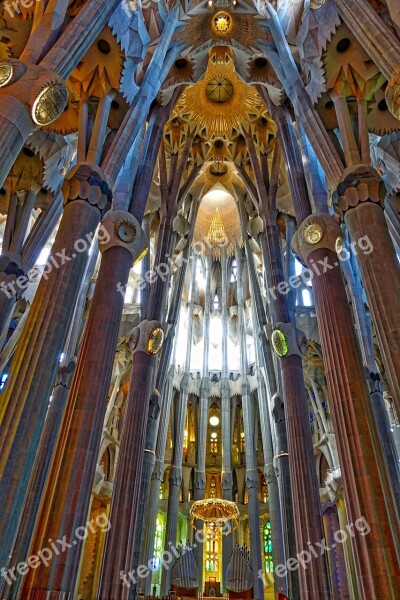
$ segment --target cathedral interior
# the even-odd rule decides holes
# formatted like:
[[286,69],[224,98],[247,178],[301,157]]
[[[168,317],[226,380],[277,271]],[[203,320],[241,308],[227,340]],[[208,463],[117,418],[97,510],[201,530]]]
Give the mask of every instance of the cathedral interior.
[[400,264],[400,0],[5,0],[0,7],[0,592],[0,600],[210,600],[398,600],[400,596]]

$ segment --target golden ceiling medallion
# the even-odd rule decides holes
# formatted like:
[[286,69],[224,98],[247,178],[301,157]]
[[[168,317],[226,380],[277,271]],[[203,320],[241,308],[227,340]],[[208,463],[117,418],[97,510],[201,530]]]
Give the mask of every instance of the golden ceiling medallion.
[[206,89],[206,93],[208,98],[214,102],[219,103],[224,103],[228,101],[233,95],[233,85],[229,79],[225,77],[221,76],[217,76],[208,83]]
[[227,12],[223,11],[220,11],[214,15],[213,20],[213,27],[217,34],[224,35],[228,34],[232,29],[233,25],[233,21],[231,16]]
[[303,235],[306,242],[312,245],[319,243],[323,236],[323,230],[320,224],[316,223],[312,223],[305,228]]
[[248,114],[257,111],[257,107],[262,105],[260,97],[255,89],[238,79],[233,60],[227,48],[215,47],[211,51],[207,69],[204,78],[194,85],[186,89],[179,102],[179,108],[191,114],[191,121],[198,121],[201,128],[206,128],[209,136],[214,135],[219,136],[224,134],[230,134],[232,127],[239,127],[241,122],[248,121]]

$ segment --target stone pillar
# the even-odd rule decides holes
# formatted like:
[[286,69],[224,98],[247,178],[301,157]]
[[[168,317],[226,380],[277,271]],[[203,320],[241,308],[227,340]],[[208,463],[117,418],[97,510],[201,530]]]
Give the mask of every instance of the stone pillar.
[[[7,252],[0,255],[0,335],[6,326],[8,332],[10,322],[15,304],[21,293],[26,287],[26,281],[25,274],[22,268],[20,257]],[[19,281],[24,282],[24,287],[19,286]],[[3,348],[1,344],[0,350]],[[20,276],[23,279],[19,280]],[[6,337],[6,332],[4,338]]]
[[[7,565],[22,507],[29,477],[33,466],[59,362],[59,358],[64,346],[87,260],[90,244],[103,212],[108,210],[111,194],[99,168],[93,165],[83,164],[76,167],[71,171],[64,184],[64,212],[50,256],[30,310],[20,342],[14,355],[9,378],[1,399],[1,418],[0,445],[1,449],[0,470],[2,477],[0,485],[1,497],[5,499],[0,527],[2,543],[0,554],[0,564]],[[79,241],[79,249],[75,244]]]
[[[303,374],[301,345],[304,337],[289,320],[289,314],[285,295],[276,293],[275,308],[276,321],[271,340],[275,350],[275,340],[281,337],[279,331],[285,331],[284,335],[289,335],[291,342],[285,353],[277,353],[282,382],[282,392],[284,406],[278,393],[273,399],[274,404],[273,413],[277,428],[278,443],[287,441],[287,452],[285,447],[279,447],[273,465],[280,470],[284,467],[285,461],[289,460],[291,495],[295,520],[296,554],[308,548],[308,543],[314,544],[323,538],[322,517],[319,490],[309,423],[308,403]],[[328,573],[326,557],[322,555],[314,560],[307,570],[299,569],[301,596],[308,594],[310,598],[330,598]],[[284,280],[282,261],[276,224],[271,221],[271,217],[265,216],[265,236],[268,253],[265,259],[270,261],[273,284],[279,293],[278,287]],[[288,558],[295,558],[291,553]],[[286,432],[283,430],[286,424]]]
[[[169,314],[167,318],[163,315],[165,303],[165,295],[168,287],[169,277],[165,283],[165,289],[160,292],[162,300],[157,307],[159,317],[168,322],[169,328],[157,372],[156,387],[156,393],[160,394],[159,403],[155,400],[153,411],[150,411],[147,424],[141,489],[141,497],[135,529],[135,552],[132,563],[134,570],[138,565],[141,556],[140,564],[147,564],[154,540],[151,536],[151,526],[144,527],[146,520],[145,516],[148,510],[151,479],[156,460],[156,449],[159,426],[165,426],[165,417],[162,421],[159,413],[163,403],[172,397],[172,392],[174,368],[174,359],[170,359],[174,349],[174,343],[177,320],[179,318],[183,286],[188,261],[184,260],[178,272],[176,273]],[[147,578],[139,580],[139,588],[144,591]],[[190,246],[191,234],[184,252],[184,257],[187,257]],[[172,370],[167,387],[166,384],[167,373],[172,361]],[[160,263],[164,262],[165,258],[161,256]]]
[[[46,419],[42,436],[32,475],[30,479],[29,486],[22,516],[9,564],[14,565],[24,562],[28,555],[35,523],[38,517],[42,496],[56,443],[60,429],[60,423],[65,407],[76,363],[74,358],[58,369],[57,377]],[[18,577],[16,583],[8,590],[0,588],[3,598],[15,598],[22,578]]]
[[[172,364],[168,379],[166,389],[165,389],[160,418],[159,434],[157,442],[155,457],[155,463],[152,475],[148,506],[145,523],[146,536],[143,551],[141,555],[141,564],[147,564],[153,553],[158,507],[159,502],[161,485],[165,473],[164,459],[171,405],[173,400],[174,392],[173,383],[175,368]],[[151,591],[151,582],[152,578],[150,572],[145,581],[145,595],[150,595]]]
[[331,407],[338,451],[344,484],[344,492],[350,525],[359,523],[358,519],[365,519],[371,532],[367,535],[355,534],[352,541],[356,562],[358,581],[362,597],[379,600],[394,599],[399,588],[399,572],[397,563],[398,533],[397,516],[387,478],[386,470],[379,442],[376,426],[362,367],[336,252],[341,243],[341,230],[332,217],[326,214],[318,213],[307,218],[301,225],[294,239],[294,249],[316,275],[313,279],[313,289],[327,381],[331,402]]
[[325,528],[325,533],[327,545],[330,549],[328,555],[328,559],[330,568],[332,585],[332,598],[335,600],[349,600],[350,596],[347,581],[343,543],[339,541],[341,537],[337,532],[341,530],[336,507],[330,503],[324,509],[323,515]]
[[86,524],[107,405],[108,395],[124,299],[123,293],[132,263],[143,250],[144,242],[138,222],[129,213],[122,211],[109,212],[102,225],[107,236],[100,244],[102,259],[89,315],[68,400],[58,444],[55,453],[32,547],[38,552],[48,538],[56,539],[66,535],[66,539],[76,541],[73,548],[55,557],[50,567],[41,564],[24,583],[25,597],[46,598],[49,591],[61,599],[65,593],[73,594],[75,586],[82,544],[74,533]]
[[[265,381],[268,385],[269,401],[265,407],[265,418],[261,417],[262,421],[261,431],[268,437],[263,437],[264,453],[267,446],[271,442],[270,453],[270,458],[267,462],[266,476],[271,483],[272,491],[271,502],[276,502],[275,510],[280,511],[279,519],[276,523],[275,531],[271,530],[272,534],[275,538],[276,549],[280,548],[279,560],[274,559],[274,564],[285,564],[285,556],[292,557],[296,554],[296,544],[290,472],[285,415],[282,399],[277,391],[278,384],[275,373],[271,347],[266,335],[267,321],[263,305],[258,281],[254,266],[254,262],[247,238],[243,230],[250,280],[253,310],[257,315],[257,320],[262,351],[259,359],[263,366],[265,373]],[[294,600],[300,600],[299,578],[297,571],[291,571],[279,578],[275,576],[275,588],[278,593],[281,588],[291,594]],[[260,240],[263,253],[265,271],[269,271],[272,277],[272,265],[270,265],[264,235]],[[265,430],[267,418],[270,423],[270,440]],[[273,480],[277,481],[278,489],[274,491]],[[263,408],[259,396],[260,416]],[[274,317],[276,308],[272,305]],[[279,528],[279,523],[282,530],[283,539]],[[273,274],[275,282],[276,270]],[[274,441],[276,447],[274,456]]]
[[370,309],[386,373],[398,413],[400,412],[400,266],[387,226],[383,209],[380,203],[384,199],[385,193],[384,186],[377,172],[364,164],[346,170],[337,190],[338,201],[337,210],[344,219],[352,240],[352,249],[356,254],[366,295]]
[[[262,570],[259,505],[258,498],[258,474],[253,424],[253,413],[251,404],[250,387],[247,379],[248,373],[248,367],[246,337],[246,324],[245,319],[243,286],[239,285],[237,290],[238,306],[238,319],[240,335],[240,356],[242,400],[242,409],[245,439],[246,483],[246,487],[248,494],[248,506],[250,537],[250,545],[251,561],[254,579],[253,597],[260,600],[264,599],[263,579],[259,575]],[[240,250],[236,246],[237,280],[243,282],[243,259]]]
[[149,409],[149,401],[154,391],[154,379],[153,375],[157,362],[157,354],[161,349],[163,338],[161,324],[157,321],[144,320],[131,332],[130,344],[134,354],[131,373],[130,388],[123,421],[119,457],[116,474],[110,514],[111,527],[108,532],[103,559],[102,570],[97,599],[128,600],[130,588],[124,583],[120,573],[130,573],[134,538],[133,534],[136,514],[135,508],[139,502],[143,456],[141,449],[145,448],[146,425]]
[[[39,510],[54,450],[56,446],[76,363],[76,354],[78,339],[83,327],[82,321],[87,295],[88,288],[98,255],[98,251],[94,247],[88,262],[83,283],[68,336],[68,340],[64,348],[65,358],[58,370],[56,381],[51,398],[42,433],[33,471],[31,477],[16,541],[14,545],[12,557],[8,563],[14,565],[24,561],[28,554],[34,530],[34,525],[39,514]],[[22,578],[18,576],[18,582],[13,588],[19,586]]]
[[[228,352],[228,322],[229,318],[228,307],[228,275],[226,249],[225,244],[221,249],[222,293],[221,303],[222,311],[222,367],[221,390],[221,421],[222,443],[222,472],[221,474],[223,498],[232,502],[232,489],[233,483],[231,461],[231,450],[232,446],[231,429],[231,408],[229,383]],[[231,556],[233,548],[233,535],[223,535],[222,540],[222,592],[225,593],[226,589],[226,572]]]
[[[170,469],[169,482],[169,492],[167,514],[167,522],[165,538],[165,551],[170,551],[170,546],[176,546],[178,529],[179,498],[182,482],[183,443],[187,408],[188,396],[189,372],[185,371],[181,386],[180,393],[176,400],[177,404],[175,412],[176,416],[175,424],[175,435],[173,445],[173,461]],[[171,588],[171,569],[173,565],[171,563],[167,568],[163,568],[161,588],[161,595],[167,595]]]

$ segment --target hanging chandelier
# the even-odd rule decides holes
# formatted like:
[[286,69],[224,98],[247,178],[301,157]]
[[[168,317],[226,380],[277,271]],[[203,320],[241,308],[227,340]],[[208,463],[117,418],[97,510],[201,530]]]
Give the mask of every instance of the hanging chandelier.
[[217,527],[221,527],[225,523],[229,521],[233,521],[233,527],[231,532],[235,530],[238,526],[238,521],[240,514],[237,506],[235,502],[217,498],[210,498],[202,500],[195,501],[190,509],[191,523],[194,528],[197,529],[194,523],[195,520],[198,519],[209,525],[213,524]]

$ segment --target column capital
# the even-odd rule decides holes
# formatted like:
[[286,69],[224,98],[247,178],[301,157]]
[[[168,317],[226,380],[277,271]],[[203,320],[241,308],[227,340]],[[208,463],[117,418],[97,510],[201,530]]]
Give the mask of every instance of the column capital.
[[102,222],[101,226],[103,235],[99,237],[99,247],[102,254],[110,248],[116,246],[126,248],[132,255],[133,260],[135,265],[148,252],[148,239],[139,222],[131,213],[121,210],[109,211]]
[[200,490],[205,490],[205,486],[206,480],[205,471],[196,469],[195,474],[195,489]]
[[21,102],[27,110],[35,126],[47,126],[54,122],[62,113],[67,103],[68,93],[65,83],[58,74],[44,69],[40,65],[26,64],[18,59],[11,58],[0,61],[0,96],[10,96]]
[[383,388],[381,379],[379,373],[375,372],[370,372],[369,369],[368,369],[364,367],[364,370],[367,384],[370,394],[377,393],[382,394],[382,388]]
[[174,465],[172,465],[170,471],[169,479],[170,485],[173,485],[179,488],[182,483],[182,467]]
[[21,257],[17,254],[5,252],[0,258],[0,291],[6,294],[6,296],[10,298],[14,294],[18,299],[27,286],[25,281],[27,280],[21,263]]
[[392,114],[398,119],[400,119],[400,65],[398,65],[388,83],[385,94],[386,101],[389,109]]
[[233,486],[233,478],[232,471],[230,470],[223,470],[221,474],[221,478],[222,488],[224,490],[231,490]]
[[72,168],[67,174],[62,187],[63,201],[64,207],[71,202],[77,200],[87,201],[91,205],[97,207],[102,217],[110,208],[112,199],[112,193],[100,168],[94,164],[86,163],[82,163]]
[[258,476],[258,472],[257,468],[253,468],[255,469],[247,469],[246,472],[246,488],[249,489],[258,489],[258,485],[259,481]]
[[152,475],[152,479],[156,479],[160,481],[161,482],[164,476],[165,468],[164,462],[156,457]]
[[293,237],[292,244],[292,248],[296,255],[307,265],[310,255],[316,250],[321,248],[332,250],[334,253],[340,251],[342,244],[342,233],[340,227],[332,215],[324,213],[314,213],[306,218],[301,224],[299,228]]
[[358,206],[361,202],[373,202],[382,206],[386,195],[386,188],[381,178],[376,170],[372,166],[361,164],[349,167],[345,170],[334,195],[335,211],[342,219],[347,211]]
[[61,386],[66,387],[64,388],[70,389],[70,386],[74,372],[77,360],[75,356],[66,364],[60,366],[57,373],[55,385],[54,387]]

